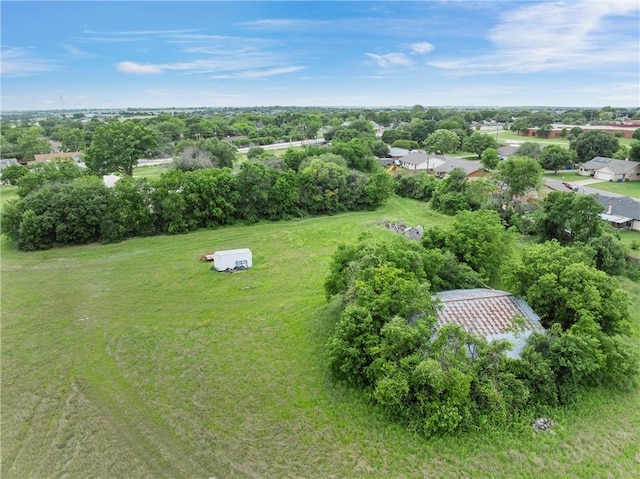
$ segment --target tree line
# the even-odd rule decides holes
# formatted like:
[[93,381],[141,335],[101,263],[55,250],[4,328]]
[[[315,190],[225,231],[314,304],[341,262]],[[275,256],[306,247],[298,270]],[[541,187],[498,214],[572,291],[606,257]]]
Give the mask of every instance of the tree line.
[[[55,162],[44,167],[40,174],[30,173],[21,179],[20,198],[5,205],[2,217],[2,231],[22,250],[46,249],[56,246],[117,241],[136,236],[185,233],[200,228],[210,228],[237,222],[273,221],[311,215],[329,215],[341,212],[374,208],[386,200],[393,192],[392,179],[381,169],[367,174],[347,167],[345,160],[334,155],[307,156],[296,171],[287,167],[280,170],[261,162],[244,162],[236,172],[229,168],[204,168],[189,172],[175,168],[155,179],[124,177],[111,188],[107,188],[100,177],[83,174],[79,168],[68,160]],[[312,152],[301,151],[298,155]]]

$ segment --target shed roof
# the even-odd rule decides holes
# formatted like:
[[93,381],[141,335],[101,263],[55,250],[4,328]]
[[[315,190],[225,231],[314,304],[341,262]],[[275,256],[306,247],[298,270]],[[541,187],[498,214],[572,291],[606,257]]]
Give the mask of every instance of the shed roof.
[[251,254],[251,250],[248,248],[238,248],[240,249],[225,250],[215,251],[214,254],[220,256],[225,256],[241,254]]
[[[466,289],[439,292],[435,295],[440,299],[440,307],[437,313],[437,328],[442,327],[446,324],[453,323],[458,325],[468,332],[482,336],[489,337],[515,331],[526,332],[544,331],[538,316],[522,298],[517,298],[508,292],[486,289]],[[516,315],[520,315],[523,319],[522,324],[516,325],[513,320]]]

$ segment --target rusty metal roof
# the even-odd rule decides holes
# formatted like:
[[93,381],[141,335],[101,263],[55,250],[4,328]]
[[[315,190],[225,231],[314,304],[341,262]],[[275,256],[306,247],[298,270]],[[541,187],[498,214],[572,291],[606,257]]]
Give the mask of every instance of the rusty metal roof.
[[[440,302],[440,307],[437,313],[438,320],[436,324],[438,328],[450,323],[454,323],[462,327],[465,331],[486,337],[504,334],[505,330],[522,332],[527,331],[544,331],[538,316],[522,298],[518,298],[507,292],[488,289],[467,289],[438,292],[436,296]],[[523,320],[522,326],[514,324],[513,318],[519,314]]]

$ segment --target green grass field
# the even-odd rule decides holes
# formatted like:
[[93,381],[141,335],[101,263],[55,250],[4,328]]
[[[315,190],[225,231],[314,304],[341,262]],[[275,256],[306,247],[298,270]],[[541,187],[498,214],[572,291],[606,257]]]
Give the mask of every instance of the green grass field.
[[514,132],[504,130],[500,130],[497,134],[495,132],[485,131],[482,132],[496,137],[499,143],[504,142],[507,140],[516,141],[522,143],[527,142],[531,142],[547,144],[562,145],[569,147],[569,141],[565,139],[559,138],[544,138],[525,136],[519,135]]
[[[495,135],[499,142],[509,140],[515,140],[519,142],[537,142],[547,144],[563,145],[569,148],[569,140],[560,138],[543,138],[527,136],[523,136],[511,131],[501,130],[498,133],[486,130],[481,132],[491,135]],[[619,144],[629,146],[633,140],[629,138],[619,138]]]
[[[429,212],[422,203],[396,198],[378,210],[285,222],[220,228],[184,235],[135,239],[112,245],[92,245],[21,254],[2,242],[2,478],[147,478],[270,478],[378,478],[382,477],[477,478],[636,477],[640,466],[640,393],[592,392],[576,405],[550,413],[557,424],[552,433],[500,433],[429,439],[419,437],[379,415],[360,394],[331,380],[323,359],[323,344],[331,326],[330,315],[338,305],[325,301],[322,283],[331,254],[341,242],[354,242],[364,230],[387,236],[376,224],[382,218],[427,226],[447,223],[450,218]],[[207,251],[248,246],[254,252],[254,268],[233,274],[215,273],[198,257]],[[627,281],[623,285],[633,296],[634,332],[640,334],[640,286]]]

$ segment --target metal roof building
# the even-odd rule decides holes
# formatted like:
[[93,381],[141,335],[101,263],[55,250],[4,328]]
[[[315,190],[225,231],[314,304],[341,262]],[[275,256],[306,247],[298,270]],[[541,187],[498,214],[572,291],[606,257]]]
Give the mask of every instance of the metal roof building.
[[[528,337],[535,332],[544,332],[538,316],[522,298],[518,298],[507,292],[488,289],[466,289],[464,290],[453,290],[436,293],[435,297],[439,299],[440,304],[437,313],[437,328],[452,323],[456,324],[466,331],[483,337],[489,341],[505,339],[513,343],[513,350],[506,352],[507,356],[514,358],[519,358]],[[515,316],[519,316],[521,321],[514,322]]]

